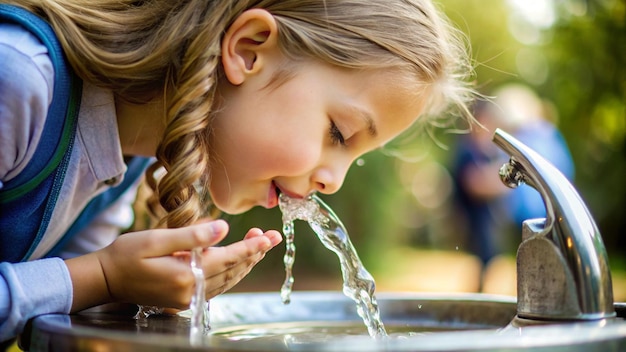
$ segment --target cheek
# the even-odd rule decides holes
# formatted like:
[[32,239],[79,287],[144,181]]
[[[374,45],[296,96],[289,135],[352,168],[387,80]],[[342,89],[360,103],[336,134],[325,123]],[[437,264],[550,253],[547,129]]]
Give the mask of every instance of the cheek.
[[300,176],[312,170],[319,161],[321,148],[320,137],[315,135],[311,129],[287,123],[277,124],[257,123],[249,121],[245,126],[238,124],[221,125],[215,136],[214,150],[220,166],[224,167],[231,181],[236,177],[241,177],[265,180],[281,176]]
[[297,176],[305,174],[314,168],[317,164],[319,160],[319,147],[315,148],[310,140],[305,138],[296,138],[292,136],[289,138],[281,137],[277,139],[260,143],[261,148],[255,148],[252,152],[253,156],[256,160],[255,163],[263,177],[269,178],[279,176]]
[[284,86],[270,97],[259,98],[254,96],[254,103],[235,100],[224,109],[215,123],[216,152],[227,166],[227,172],[257,179],[269,179],[280,176],[300,176],[312,170],[319,161],[327,127],[327,121],[321,118],[308,107],[321,105],[310,100],[308,94],[293,95],[293,88]]

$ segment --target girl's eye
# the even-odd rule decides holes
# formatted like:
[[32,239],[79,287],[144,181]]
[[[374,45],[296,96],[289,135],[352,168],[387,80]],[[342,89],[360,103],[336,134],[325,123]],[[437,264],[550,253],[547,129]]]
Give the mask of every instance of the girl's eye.
[[341,132],[335,124],[335,123],[331,121],[331,125],[329,130],[331,141],[332,139],[333,144],[339,144],[343,146],[347,145],[346,144],[344,137]]

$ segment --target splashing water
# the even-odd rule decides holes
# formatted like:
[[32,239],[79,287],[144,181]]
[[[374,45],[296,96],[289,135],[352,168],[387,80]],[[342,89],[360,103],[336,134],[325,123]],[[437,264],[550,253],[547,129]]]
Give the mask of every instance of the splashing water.
[[[195,290],[191,300],[190,309],[191,316],[190,321],[190,340],[193,346],[202,342],[204,337],[210,329],[209,318],[209,303],[206,299],[205,288],[204,273],[201,265],[203,248],[198,247],[191,250],[191,259],[190,264],[195,281]],[[146,306],[138,305],[139,309],[134,318],[141,325],[147,324],[146,319],[151,315],[163,313],[164,308],[156,306]]]
[[195,291],[190,304],[191,316],[190,337],[192,341],[199,340],[210,330],[209,319],[209,303],[206,299],[205,288],[204,273],[201,265],[203,248],[197,247],[192,250],[191,255],[191,266],[195,281]]
[[358,314],[363,320],[371,337],[378,338],[387,336],[384,326],[379,316],[378,306],[374,295],[375,287],[374,279],[362,264],[348,236],[347,231],[341,221],[327,205],[314,194],[302,199],[293,199],[281,193],[279,200],[279,206],[282,212],[283,228],[286,245],[286,252],[284,258],[286,276],[281,291],[282,302],[288,305],[294,280],[292,270],[295,259],[294,228],[293,223],[296,219],[306,221],[325,247],[336,253],[340,261],[343,280],[343,293],[356,302]]
[[146,325],[147,323],[146,319],[151,315],[155,314],[159,314],[163,313],[164,310],[165,309],[157,306],[148,306],[138,305],[139,311],[135,314],[134,319],[141,325]]

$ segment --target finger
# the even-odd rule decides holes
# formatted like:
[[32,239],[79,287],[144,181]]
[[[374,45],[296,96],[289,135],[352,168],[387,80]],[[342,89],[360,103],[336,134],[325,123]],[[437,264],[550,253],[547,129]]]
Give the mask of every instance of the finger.
[[217,221],[214,219],[208,218],[204,217],[206,218],[201,218],[197,220],[196,221],[194,224],[206,223],[214,221]]
[[228,224],[222,220],[217,220],[212,222],[196,224],[181,228],[173,229],[161,229],[153,230],[147,238],[142,251],[145,257],[152,257],[168,255],[175,252],[182,251],[187,251],[197,247],[205,248],[219,243],[227,234],[229,229]]
[[280,243],[281,242],[283,238],[281,233],[275,230],[269,230],[264,233],[264,237],[265,235],[270,241],[273,247]]
[[258,253],[258,254],[250,258],[246,261],[240,263],[234,267],[217,275],[210,277],[205,280],[206,294],[208,298],[218,295],[228,290],[234,286],[244,278],[260,260],[264,258],[265,253]]
[[248,260],[259,253],[263,254],[280,242],[280,235],[275,231],[269,231],[260,236],[253,237],[222,247],[215,247],[209,248],[203,256],[203,269],[206,277],[216,275],[236,266],[237,265]]
[[[263,259],[267,251],[262,251],[249,257],[235,265],[227,268],[222,272],[211,275],[207,275],[206,283],[205,283],[207,290],[207,297],[210,298],[220,294],[230,289],[245,277],[260,260]],[[270,230],[262,234],[271,242],[272,246],[274,246],[282,241],[282,236],[278,231]]]
[[272,247],[276,245],[282,241],[282,237],[281,233],[275,230],[271,230],[264,232],[261,230],[257,228],[253,228],[248,231],[248,232],[244,237],[244,239],[247,239],[260,236],[262,235],[267,237],[270,241]]
[[261,229],[257,228],[251,228],[246,234],[244,237],[244,239],[246,239],[256,237],[263,235],[263,231]]

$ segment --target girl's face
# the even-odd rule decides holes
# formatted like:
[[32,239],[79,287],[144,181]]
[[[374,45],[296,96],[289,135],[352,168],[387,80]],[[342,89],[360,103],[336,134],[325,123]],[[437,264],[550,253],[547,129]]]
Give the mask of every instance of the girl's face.
[[302,197],[314,191],[326,194],[334,193],[340,188],[351,164],[363,154],[383,145],[411,125],[423,110],[418,94],[401,88],[402,77],[389,71],[362,71],[346,70],[323,64],[310,62],[297,67],[294,74],[282,84],[268,87],[275,70],[266,69],[237,86],[225,81],[220,87],[221,103],[214,122],[213,151],[214,162],[211,169],[210,193],[213,201],[221,211],[232,214],[242,213],[255,206],[270,208],[277,206],[279,191],[293,197]]

